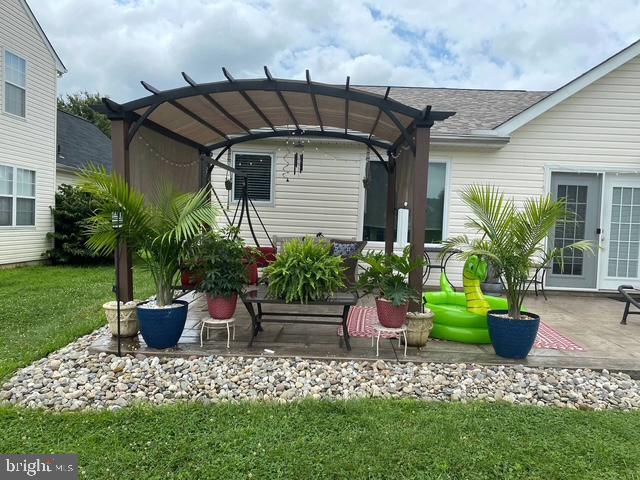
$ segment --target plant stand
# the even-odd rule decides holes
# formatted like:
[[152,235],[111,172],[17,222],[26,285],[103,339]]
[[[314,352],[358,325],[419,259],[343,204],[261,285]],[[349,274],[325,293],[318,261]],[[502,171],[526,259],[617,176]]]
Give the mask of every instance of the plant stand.
[[[209,330],[227,330],[227,349],[230,349],[230,341],[231,339],[235,340],[235,316],[228,319],[214,319],[206,315],[201,321],[200,342],[200,346],[203,347],[203,335],[206,328],[206,338],[209,339]],[[231,327],[232,329],[232,335],[231,332]]]
[[380,356],[379,355],[379,341],[382,333],[388,333],[396,335],[398,339],[398,347],[400,347],[402,338],[404,338],[404,356],[407,357],[407,340],[406,333],[407,329],[406,324],[396,328],[386,327],[378,323],[373,324],[373,333],[371,339],[372,340],[371,344],[372,348],[374,344],[374,336],[376,340],[376,357]]

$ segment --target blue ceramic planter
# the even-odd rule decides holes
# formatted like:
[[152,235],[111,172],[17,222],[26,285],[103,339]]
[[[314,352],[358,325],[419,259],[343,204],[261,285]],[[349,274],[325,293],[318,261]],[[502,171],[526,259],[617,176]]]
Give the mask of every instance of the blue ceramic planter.
[[496,316],[496,314],[506,314],[507,310],[490,310],[487,316],[489,334],[496,354],[502,357],[513,359],[521,359],[526,358],[534,344],[540,323],[540,319],[538,315],[528,312],[526,313],[531,319],[521,320],[517,320]]
[[137,307],[137,314],[140,328],[140,332],[147,346],[158,349],[164,349],[176,346],[181,336],[184,329],[188,311],[188,302],[180,300],[174,300],[174,303],[182,305],[179,307],[160,309],[151,309],[141,306]]

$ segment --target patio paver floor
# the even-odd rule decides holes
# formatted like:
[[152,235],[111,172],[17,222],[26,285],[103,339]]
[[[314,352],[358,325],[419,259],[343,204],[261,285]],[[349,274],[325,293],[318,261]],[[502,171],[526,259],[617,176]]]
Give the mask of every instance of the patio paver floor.
[[[528,309],[539,314],[544,322],[583,347],[585,351],[569,351],[545,349],[534,349],[525,361],[512,361],[496,356],[491,345],[469,345],[443,341],[430,340],[424,349],[409,348],[407,357],[403,357],[403,347],[398,348],[397,340],[381,339],[379,360],[448,363],[473,363],[489,365],[519,363],[532,366],[566,368],[587,368],[626,372],[636,378],[640,378],[640,321],[631,316],[628,325],[619,325],[624,304],[600,294],[548,293],[549,301],[531,296],[525,302]],[[146,347],[141,337],[122,341],[123,353],[134,354],[189,357],[206,355],[299,357],[332,360],[377,360],[369,338],[351,338],[352,350],[347,350],[341,337],[337,336],[337,327],[324,325],[284,324],[265,323],[251,348],[247,346],[250,336],[250,318],[243,304],[239,302],[236,312],[237,325],[236,338],[230,349],[226,349],[226,332],[211,332],[211,339],[200,346],[198,322],[206,313],[206,303],[201,295],[189,295],[190,305],[186,328],[176,348],[160,351]],[[113,336],[104,335],[91,346],[91,351],[114,353],[118,347]],[[299,306],[292,305],[276,308],[301,313]],[[362,298],[358,304],[373,305],[371,298]],[[330,307],[315,307],[327,311]]]

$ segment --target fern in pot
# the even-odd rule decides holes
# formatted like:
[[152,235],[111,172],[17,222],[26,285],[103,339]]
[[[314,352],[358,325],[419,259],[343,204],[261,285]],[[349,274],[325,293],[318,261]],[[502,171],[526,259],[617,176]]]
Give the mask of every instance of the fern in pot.
[[330,242],[320,239],[306,238],[302,239],[294,239],[284,244],[282,251],[278,253],[274,261],[264,269],[264,274],[268,280],[268,294],[273,297],[283,299],[288,303],[306,303],[325,299],[345,287],[345,270],[342,257],[332,255]]
[[555,260],[562,264],[564,256],[567,252],[575,251],[588,253],[593,252],[592,243],[584,240],[562,247],[545,248],[545,241],[555,224],[571,218],[572,213],[567,210],[564,199],[554,200],[548,195],[526,199],[520,208],[494,186],[471,185],[461,192],[462,202],[474,213],[468,219],[466,227],[478,233],[474,238],[464,235],[451,238],[444,242],[443,256],[453,249],[463,250],[457,257],[464,260],[472,256],[484,257],[497,269],[496,274],[504,279],[508,310],[489,310],[487,315],[488,329],[496,354],[508,358],[525,358],[533,346],[541,319],[535,313],[523,311],[523,302],[532,280],[532,271],[537,267],[546,267]]
[[358,286],[367,294],[376,294],[376,307],[379,321],[384,327],[397,328],[403,325],[407,314],[410,300],[419,300],[418,292],[409,285],[407,279],[409,273],[424,266],[423,258],[412,262],[410,258],[410,250],[408,246],[401,255],[393,254],[387,255],[383,252],[377,252],[371,251],[358,257],[359,261],[365,265],[365,271],[359,275]]
[[[201,229],[215,224],[216,210],[211,206],[209,194],[206,189],[193,193],[180,193],[169,184],[159,185],[149,199],[140,192],[129,186],[121,176],[114,174],[107,174],[105,170],[91,167],[81,172],[82,188],[95,194],[100,201],[94,215],[89,220],[87,246],[100,255],[112,254],[122,241],[141,258],[145,268],[149,270],[154,281],[156,290],[154,299],[137,307],[137,314],[140,325],[140,331],[147,345],[153,348],[168,348],[176,345],[184,328],[188,307],[187,302],[174,299],[174,286],[178,283],[180,275],[180,261],[184,248],[200,235]],[[121,218],[121,227],[115,229],[111,221],[114,216]]]

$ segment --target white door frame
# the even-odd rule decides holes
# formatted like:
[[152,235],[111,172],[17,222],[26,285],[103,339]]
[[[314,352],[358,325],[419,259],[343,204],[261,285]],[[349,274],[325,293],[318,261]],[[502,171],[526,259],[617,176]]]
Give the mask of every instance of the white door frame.
[[610,239],[611,212],[613,187],[625,187],[640,188],[640,176],[626,173],[628,174],[608,175],[607,179],[603,180],[603,190],[606,190],[606,197],[602,197],[607,203],[607,207],[603,212],[602,223],[604,227],[601,244],[602,246],[602,254],[599,260],[599,266],[598,271],[600,272],[598,286],[602,289],[617,289],[617,286],[627,283],[632,283],[637,284],[637,277],[608,277],[608,267]]
[[[640,169],[626,166],[582,166],[571,164],[552,164],[544,166],[544,194],[551,194],[551,177],[552,173],[593,173],[601,175],[602,189],[601,187],[600,216],[601,229],[604,224],[605,217],[604,215],[606,206],[605,204],[606,198],[605,196],[607,176],[613,174],[631,174],[640,175]],[[566,291],[591,291],[596,292],[602,290],[601,286],[603,277],[601,265],[602,259],[604,255],[600,254],[598,259],[596,281],[596,288],[584,288],[558,287],[546,286],[546,278],[545,281],[545,287],[551,290]],[[602,234],[599,235],[597,248],[600,250],[603,242]],[[549,248],[548,239],[545,242],[545,248]]]

